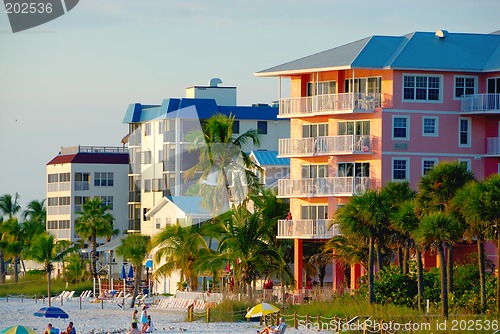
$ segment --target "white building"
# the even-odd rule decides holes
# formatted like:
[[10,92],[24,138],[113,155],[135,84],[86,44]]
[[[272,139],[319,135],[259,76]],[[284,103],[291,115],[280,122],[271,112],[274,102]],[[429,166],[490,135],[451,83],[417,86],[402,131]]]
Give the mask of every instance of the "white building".
[[[146,235],[154,235],[158,226],[163,227],[167,221],[156,222],[148,212],[157,206],[167,196],[185,196],[187,190],[198,180],[186,181],[184,177],[185,171],[196,164],[199,158],[198,153],[188,149],[192,144],[188,137],[192,131],[201,129],[200,120],[207,119],[217,113],[228,115],[232,114],[235,118],[233,132],[236,136],[254,128],[259,132],[260,148],[248,142],[243,147],[243,151],[248,152],[258,149],[277,151],[279,138],[287,137],[290,131],[289,120],[277,120],[278,110],[277,106],[258,104],[251,106],[236,106],[236,87],[219,87],[220,79],[212,79],[209,86],[196,86],[188,88],[186,94],[189,98],[175,98],[165,99],[161,105],[143,105],[139,103],[131,104],[127,111],[123,122],[129,124],[129,133],[125,140],[128,144],[130,155],[128,232],[139,232]],[[186,211],[187,217],[192,214]]]
[[74,229],[76,220],[80,215],[76,213],[81,211],[81,205],[86,201],[95,197],[100,197],[106,205],[111,207],[110,213],[114,216],[114,228],[120,230],[120,234],[127,229],[127,198],[129,161],[128,150],[120,147],[86,146],[62,148],[58,155],[48,162],[46,167],[47,175],[47,199],[46,203],[47,209],[47,218],[46,227],[47,231],[59,239],[74,241],[80,239]]

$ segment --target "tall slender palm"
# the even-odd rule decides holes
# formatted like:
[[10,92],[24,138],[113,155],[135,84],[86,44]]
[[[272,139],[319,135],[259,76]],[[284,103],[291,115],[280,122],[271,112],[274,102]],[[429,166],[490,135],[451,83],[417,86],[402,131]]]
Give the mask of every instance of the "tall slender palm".
[[158,276],[162,275],[169,276],[174,272],[178,270],[180,274],[179,289],[181,289],[184,282],[188,280],[191,290],[196,291],[198,280],[198,274],[195,268],[195,264],[203,253],[208,251],[208,246],[206,241],[200,233],[199,227],[195,225],[182,226],[179,221],[174,225],[168,225],[159,233],[154,236],[152,240],[152,247],[154,254],[154,262],[160,265],[155,270],[154,276]]
[[[1,221],[3,221],[3,217],[7,215],[7,218],[12,218],[16,213],[20,211],[21,207],[18,203],[19,197],[18,193],[15,193],[14,198],[9,194],[5,194],[0,197],[0,215]],[[5,264],[4,253],[5,243],[0,243],[0,284],[5,284]]]
[[231,191],[231,196],[234,202],[239,204],[246,199],[245,194],[258,187],[258,180],[252,170],[259,167],[254,164],[247,153],[243,151],[243,145],[250,141],[255,145],[260,145],[258,133],[254,128],[236,136],[233,131],[234,115],[215,114],[203,122],[201,131],[195,131],[187,137],[192,144],[189,149],[199,151],[200,155],[199,163],[186,171],[184,175],[185,179],[191,179],[197,174],[201,173],[201,179],[206,181],[212,178],[216,179],[210,182],[203,182],[200,187],[200,194],[203,198],[202,204],[213,211],[222,206],[222,211],[215,212],[214,216],[225,211],[229,198],[230,176],[234,179]]
[[[497,240],[497,259],[498,267],[500,267],[500,195],[500,174],[494,174],[482,181],[483,189],[481,197],[481,201],[485,207],[486,221],[490,222],[488,229],[488,234]],[[497,277],[497,283],[496,300],[497,312],[500,313],[500,277]]]
[[34,200],[29,203],[28,204],[26,208],[23,212],[23,216],[26,221],[28,221],[35,222],[41,225],[45,226],[46,220],[46,214],[45,199],[39,201],[38,200]]
[[[389,201],[385,193],[369,190],[363,194],[352,198],[345,206],[340,208],[337,212],[336,219],[343,234],[353,236],[365,241],[368,246],[368,270],[369,292],[369,303],[375,303],[374,286],[374,280],[375,244],[379,253],[384,246],[384,235],[387,234],[388,222],[388,218],[390,210]],[[379,268],[382,268],[382,258],[379,254],[378,259]]]
[[142,278],[143,264],[150,249],[150,237],[148,236],[137,234],[130,234],[122,239],[121,243],[116,250],[117,254],[122,255],[126,259],[131,262],[134,270],[134,290],[130,305],[131,309],[135,304],[135,300],[139,292],[140,285]]
[[[468,170],[465,164],[458,162],[441,162],[425,174],[421,179],[419,183],[419,192],[417,198],[418,208],[417,210],[421,213],[437,211],[450,211],[451,202],[457,191],[470,181],[474,180],[474,174]],[[446,242],[447,256],[448,293],[453,290],[453,258],[452,245],[458,240],[450,240]],[[463,231],[464,226],[460,227]],[[457,238],[461,239],[461,235]]]
[[458,222],[451,216],[441,211],[437,211],[426,215],[422,218],[419,227],[415,232],[415,241],[422,247],[430,247],[436,249],[439,255],[441,274],[441,292],[442,314],[444,317],[448,317],[448,306],[447,269],[443,244],[457,239],[462,234],[458,226]]
[[80,215],[77,219],[77,223],[75,225],[75,231],[81,238],[86,240],[89,239],[91,244],[91,273],[96,280],[98,275],[97,266],[98,257],[97,252],[97,237],[104,237],[109,238],[114,234],[113,225],[114,217],[108,212],[109,208],[108,206],[104,206],[102,201],[98,196],[85,202],[82,206],[82,211],[76,213]]
[[58,240],[52,235],[47,232],[45,232],[37,237],[29,250],[25,250],[28,257],[36,261],[44,264],[44,268],[47,276],[47,294],[49,298],[48,301],[49,307],[51,304],[51,275],[54,268],[53,262],[60,261],[68,254],[76,250],[70,247],[69,241],[65,240]]

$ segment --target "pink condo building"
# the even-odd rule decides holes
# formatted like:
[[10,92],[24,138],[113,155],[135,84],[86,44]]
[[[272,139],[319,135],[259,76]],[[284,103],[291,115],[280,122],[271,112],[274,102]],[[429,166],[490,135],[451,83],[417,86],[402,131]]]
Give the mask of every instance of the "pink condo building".
[[[304,243],[322,243],[340,232],[330,224],[335,211],[353,196],[369,189],[379,188],[390,181],[409,180],[414,189],[425,172],[441,161],[460,161],[467,165],[479,180],[500,171],[500,32],[488,34],[454,33],[441,30],[434,32],[416,32],[402,36],[373,36],[257,72],[255,76],[278,77],[280,96],[282,77],[290,81],[289,97],[279,97],[279,118],[290,118],[290,137],[279,141],[279,157],[290,157],[290,177],[278,181],[278,197],[290,199],[293,221],[279,220],[278,238],[294,239],[294,275],[299,289],[303,287],[305,279],[302,264]],[[334,289],[341,290],[344,285],[344,274],[340,266],[333,262],[332,283]],[[491,245],[487,251],[489,258],[498,263],[495,247]],[[426,255],[426,267],[437,265],[435,256]],[[360,273],[359,266],[351,268],[351,283]]]

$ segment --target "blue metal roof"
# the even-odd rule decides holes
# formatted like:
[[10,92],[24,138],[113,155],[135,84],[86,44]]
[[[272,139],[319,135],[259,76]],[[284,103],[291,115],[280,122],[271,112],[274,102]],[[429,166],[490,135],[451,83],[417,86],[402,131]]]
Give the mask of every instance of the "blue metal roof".
[[[226,115],[233,114],[237,120],[249,119],[252,120],[277,120],[278,111],[278,107],[258,105],[259,106],[218,106],[215,99],[189,98],[171,98],[163,100],[161,106],[142,105],[139,103],[131,104],[128,108],[122,123],[132,123],[145,122],[160,118],[168,118],[172,117],[191,118],[197,114],[197,118],[202,119],[206,119],[217,113],[221,113]],[[196,112],[193,115],[193,106]]]
[[250,155],[255,157],[256,161],[259,166],[289,166],[290,164],[290,159],[288,158],[278,158],[278,151],[256,150],[250,151]]
[[491,34],[454,33],[444,32],[444,37],[440,38],[433,32],[415,32],[407,35],[398,37],[390,36],[374,36],[292,61],[257,72],[256,76],[272,76],[321,71],[332,69],[365,68],[373,68],[456,71],[479,72],[498,71],[500,67],[500,35],[495,33]]

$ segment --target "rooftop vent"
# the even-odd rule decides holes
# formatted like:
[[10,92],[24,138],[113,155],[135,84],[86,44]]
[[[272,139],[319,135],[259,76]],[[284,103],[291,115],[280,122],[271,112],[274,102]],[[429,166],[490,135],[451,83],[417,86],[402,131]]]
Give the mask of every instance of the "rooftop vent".
[[211,80],[210,78],[209,85],[211,87],[218,87],[218,85],[222,83],[222,80],[219,78],[212,78]]
[[435,34],[435,35],[441,39],[442,38],[446,38],[448,35],[448,31],[446,30],[437,30]]

